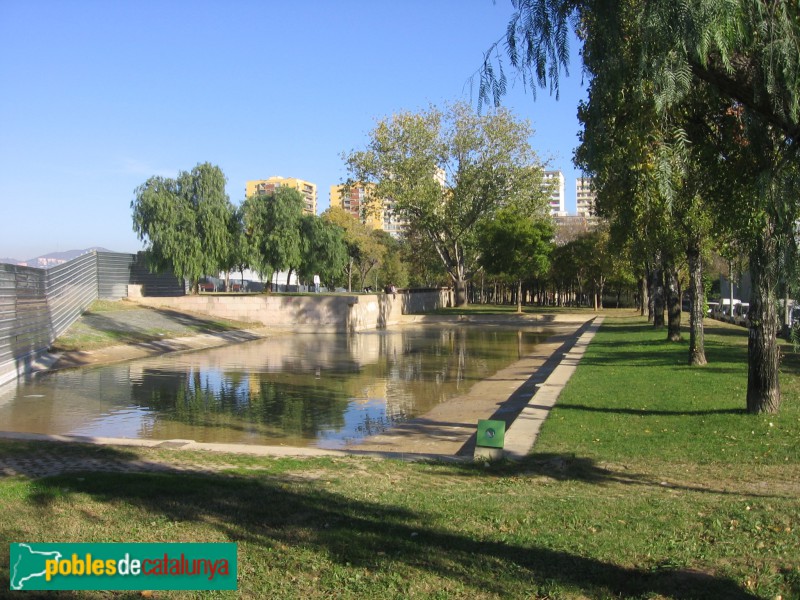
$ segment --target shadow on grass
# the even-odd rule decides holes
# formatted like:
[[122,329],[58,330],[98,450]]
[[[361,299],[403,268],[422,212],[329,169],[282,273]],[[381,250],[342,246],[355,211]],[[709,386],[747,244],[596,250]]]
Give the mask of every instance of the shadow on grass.
[[575,481],[599,486],[616,484],[678,490],[706,494],[755,498],[794,499],[794,497],[778,494],[759,494],[666,482],[662,479],[635,473],[623,468],[616,470],[600,465],[592,458],[578,457],[573,454],[538,453],[531,455],[521,462],[504,462],[492,464],[491,471],[487,472],[482,463],[455,463],[448,466],[450,474],[466,477],[525,477],[538,476],[563,481]]
[[[299,484],[290,480],[208,476],[122,475],[97,474],[90,477],[58,477],[41,481],[38,494],[47,494],[50,486],[62,494],[86,494],[103,503],[124,503],[176,521],[192,521],[215,527],[232,541],[242,541],[261,548],[266,553],[280,545],[316,550],[342,566],[365,568],[377,574],[383,570],[422,570],[472,589],[476,595],[508,596],[509,590],[526,590],[528,594],[541,595],[542,585],[576,587],[591,597],[625,597],[656,596],[690,600],[705,598],[748,599],[756,598],[730,579],[682,569],[654,570],[631,568],[546,547],[516,545],[461,533],[455,527],[446,529],[425,525],[429,520],[423,512],[346,497],[326,490],[317,483]],[[260,560],[251,551],[248,562]]]
[[580,404],[558,403],[558,409],[575,410],[590,412],[620,414],[639,416],[706,416],[726,414],[744,415],[748,413],[745,408],[739,409],[688,410],[684,411],[656,410],[628,408],[591,406]]
[[[670,342],[666,340],[666,330],[663,330],[664,338],[653,339],[652,327],[644,323],[636,325],[613,325],[603,327],[604,338],[595,338],[590,346],[599,351],[600,356],[590,353],[582,359],[581,364],[587,365],[625,364],[629,365],[686,367],[688,360],[688,337],[679,342]],[[709,364],[702,368],[718,371],[739,372],[747,366],[747,344],[732,343],[727,339],[708,336],[705,340],[705,351]],[[643,333],[648,337],[641,338]]]

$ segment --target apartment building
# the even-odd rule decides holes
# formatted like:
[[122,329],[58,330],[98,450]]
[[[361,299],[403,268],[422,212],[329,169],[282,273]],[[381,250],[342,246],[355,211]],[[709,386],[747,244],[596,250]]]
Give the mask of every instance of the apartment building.
[[595,215],[594,207],[596,195],[593,188],[591,177],[579,177],[576,181],[576,212],[578,216],[589,217]]
[[565,179],[562,171],[559,170],[555,171],[544,171],[542,185],[544,190],[548,193],[549,199],[550,213],[554,216],[566,216],[565,201]]
[[340,207],[366,225],[374,229],[381,229],[396,238],[400,237],[406,224],[395,214],[393,200],[380,200],[374,197],[374,184],[353,183],[349,187],[343,184],[330,186],[330,205]]
[[317,185],[300,179],[275,176],[267,179],[247,181],[245,194],[247,198],[254,195],[266,195],[274,193],[277,188],[282,187],[289,187],[298,190],[302,195],[305,201],[304,214],[316,215],[317,211]]

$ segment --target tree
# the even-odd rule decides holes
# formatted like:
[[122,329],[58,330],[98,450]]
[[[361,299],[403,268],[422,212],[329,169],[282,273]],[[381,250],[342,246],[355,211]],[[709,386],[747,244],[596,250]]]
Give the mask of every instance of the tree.
[[413,286],[427,288],[447,286],[450,279],[429,238],[415,231],[405,230],[403,237],[403,242],[401,250],[404,263],[408,266],[409,284]]
[[217,274],[227,267],[233,241],[230,226],[234,210],[225,191],[226,178],[219,167],[206,163],[199,164],[190,172],[180,172],[177,179],[154,176],[137,188],[131,206],[133,213],[133,227],[140,240],[147,240],[147,250],[150,263],[155,270],[171,269],[177,277],[189,280],[192,292],[196,293],[199,279],[204,275]]
[[409,283],[409,266],[404,259],[404,247],[406,244],[404,241],[395,239],[389,234],[384,234],[383,241],[386,251],[378,274],[379,284],[375,289],[380,289],[379,286],[394,285],[401,288],[407,287]]
[[225,274],[225,287],[226,291],[230,291],[230,272],[237,271],[241,274],[242,284],[244,277],[243,271],[249,267],[249,260],[250,255],[249,242],[244,229],[244,218],[242,206],[239,206],[231,213],[228,227],[231,243],[228,248],[228,252],[227,257],[222,265],[222,269]]
[[348,260],[345,270],[347,274],[347,286],[348,292],[352,291],[354,275],[358,275],[358,282],[361,287],[368,285],[367,278],[370,272],[375,266],[380,264],[386,251],[379,233],[374,230],[340,207],[331,207],[322,214],[325,219],[343,229],[344,240],[347,248]]
[[[514,0],[515,9],[504,38],[512,65],[539,84],[557,90],[559,69],[567,65],[568,51],[566,43],[570,23],[576,24],[585,40],[605,40],[607,64],[614,68],[613,57],[624,52],[628,39],[621,30],[631,22],[640,36],[639,55],[631,74],[655,110],[672,124],[672,139],[661,135],[658,172],[666,174],[671,156],[681,155],[689,143],[688,122],[681,110],[689,96],[701,83],[725,109],[712,115],[721,121],[731,117],[740,120],[734,139],[718,136],[724,146],[706,157],[708,172],[737,165],[732,180],[739,184],[739,191],[726,195],[723,203],[755,218],[740,220],[734,236],[748,245],[753,291],[751,298],[751,333],[748,346],[748,380],[747,405],[750,412],[776,412],[781,401],[778,377],[779,351],[775,340],[776,316],[777,265],[798,212],[797,178],[793,176],[800,135],[800,15],[797,3],[752,0],[632,3],[628,2],[597,3],[586,0]],[[491,64],[498,54],[487,52],[481,77],[480,97],[487,101],[490,91],[496,103],[505,90],[502,63],[496,76]],[[605,72],[602,59],[588,67],[594,77]],[[669,187],[671,177],[660,178]]]
[[[500,48],[505,47],[513,69],[520,73],[524,83],[546,87],[558,94],[560,70],[568,74],[570,28],[576,29],[582,38],[600,37],[623,44],[627,43],[619,28],[632,18],[642,40],[638,70],[640,79],[653,83],[652,98],[663,109],[689,94],[697,80],[705,82],[723,96],[755,113],[767,124],[776,128],[795,145],[800,137],[800,18],[800,6],[795,2],[776,2],[768,0],[695,0],[691,2],[599,3],[588,0],[512,0],[514,8],[504,35],[486,51],[480,72],[479,101],[499,104],[507,88]],[[631,6],[635,6],[635,13],[629,13]]]
[[550,265],[549,260],[554,232],[554,228],[549,219],[533,219],[508,208],[499,211],[494,219],[483,222],[478,234],[481,264],[489,273],[508,276],[517,283],[517,312],[522,313],[522,285],[524,280],[530,277],[540,277],[546,274]]
[[330,287],[344,271],[348,259],[347,248],[344,238],[344,232],[342,228],[331,222],[314,215],[303,215],[301,223],[302,259],[297,273],[307,281],[311,280],[315,274],[319,275],[323,283]]
[[479,115],[463,104],[455,104],[442,111],[433,107],[418,113],[403,112],[382,120],[372,132],[366,150],[352,152],[345,158],[353,180],[375,183],[367,189],[377,198],[392,198],[396,215],[406,222],[411,235],[422,235],[430,241],[455,287],[457,305],[467,304],[466,285],[478,266],[477,230],[482,222],[491,218],[503,206],[513,206],[523,214],[531,215],[545,206],[546,198],[542,191],[542,167],[529,144],[532,131],[528,123],[514,119],[507,110],[499,109],[491,114]]
[[251,251],[250,263],[263,279],[271,280],[275,271],[290,271],[300,266],[301,256],[300,223],[303,212],[304,200],[299,191],[286,187],[280,187],[273,194],[251,196],[244,201],[243,208],[245,230]]

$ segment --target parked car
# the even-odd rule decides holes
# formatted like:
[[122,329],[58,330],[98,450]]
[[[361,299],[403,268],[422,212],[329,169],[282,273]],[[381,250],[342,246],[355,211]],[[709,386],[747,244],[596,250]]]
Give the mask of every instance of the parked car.
[[707,302],[706,317],[718,318],[715,316],[719,309],[719,302]]
[[734,322],[733,312],[730,308],[734,308],[742,302],[738,299],[723,298],[720,298],[720,300],[717,319],[727,322]]
[[733,317],[733,322],[738,325],[749,327],[749,303],[740,303],[734,306]]
[[713,311],[711,316],[715,319],[720,320],[724,320],[725,310],[729,303],[729,299],[720,298],[719,302],[714,303]]

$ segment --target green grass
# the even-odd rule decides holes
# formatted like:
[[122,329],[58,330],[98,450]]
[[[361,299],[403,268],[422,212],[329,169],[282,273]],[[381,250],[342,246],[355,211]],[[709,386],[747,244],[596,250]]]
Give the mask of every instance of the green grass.
[[616,461],[648,459],[674,463],[686,461],[699,464],[733,465],[743,462],[759,465],[781,465],[798,458],[796,441],[800,436],[800,405],[798,398],[797,356],[784,344],[783,405],[780,415],[745,415],[747,372],[746,330],[710,321],[706,331],[706,353],[710,364],[701,368],[687,366],[687,343],[671,344],[636,320],[619,321],[603,329],[594,339],[578,371],[561,397],[545,428],[547,434],[537,449],[543,452],[572,452],[581,456]]
[[[671,344],[639,318],[608,317],[545,425],[534,453],[520,464],[425,464],[352,458],[295,460],[195,453],[0,442],[0,456],[64,456],[75,462],[83,456],[106,461],[136,458],[206,464],[219,472],[203,475],[85,473],[32,480],[17,477],[0,479],[0,532],[8,541],[236,541],[239,546],[239,592],[206,597],[283,598],[622,598],[800,598],[800,407],[796,356],[784,359],[782,413],[756,417],[744,413],[746,335],[742,329],[710,323],[707,340],[710,365],[700,368],[685,367],[686,343]],[[0,576],[8,578],[7,546],[0,546]],[[159,597],[200,597],[199,593],[162,593]],[[109,594],[79,595],[106,599]]]

